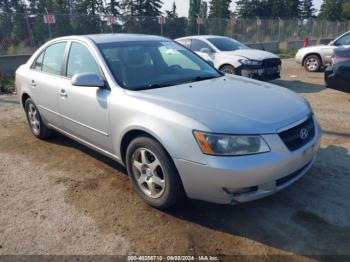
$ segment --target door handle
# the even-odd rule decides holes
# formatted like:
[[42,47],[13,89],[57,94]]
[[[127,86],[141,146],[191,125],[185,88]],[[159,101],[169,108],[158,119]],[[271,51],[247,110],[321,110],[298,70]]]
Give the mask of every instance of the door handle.
[[62,97],[67,97],[68,96],[65,90],[66,89],[62,89],[59,91],[59,95]]
[[33,79],[31,83],[32,88],[35,88],[36,87],[36,83]]

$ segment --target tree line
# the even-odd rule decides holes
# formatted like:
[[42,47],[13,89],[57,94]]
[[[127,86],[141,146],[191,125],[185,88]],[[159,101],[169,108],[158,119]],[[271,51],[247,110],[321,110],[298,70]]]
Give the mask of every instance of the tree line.
[[[174,38],[188,34],[197,34],[199,28],[201,34],[224,34],[228,26],[227,20],[233,17],[242,19],[298,19],[318,18],[333,21],[345,20],[350,18],[350,0],[324,0],[320,12],[317,13],[312,0],[237,0],[235,10],[231,11],[230,7],[233,0],[184,0],[189,2],[188,17],[180,17],[175,2],[170,10],[162,11],[163,1],[159,0],[0,0],[0,39],[8,38],[21,40],[26,39],[37,44],[48,39],[48,26],[43,23],[43,14],[54,14],[57,22],[49,28],[54,36],[74,34],[84,34],[106,32],[125,32],[155,34],[160,34],[159,16],[165,16],[166,22],[162,27],[168,37]],[[115,23],[109,24],[105,18],[109,16],[116,17]],[[200,22],[205,22],[207,26],[199,27],[197,22],[200,17]]]
[[316,18],[331,21],[342,21],[350,19],[350,0],[324,0],[318,14],[313,4],[313,0],[239,0],[237,3],[237,9],[235,13],[238,17],[249,18],[257,17],[264,18],[276,18],[278,17],[282,19],[303,19]]

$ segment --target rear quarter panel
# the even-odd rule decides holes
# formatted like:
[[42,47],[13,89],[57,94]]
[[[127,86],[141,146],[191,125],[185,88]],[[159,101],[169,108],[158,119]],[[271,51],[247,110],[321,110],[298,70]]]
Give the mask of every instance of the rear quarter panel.
[[22,65],[16,70],[15,75],[15,81],[18,97],[20,103],[22,104],[22,100],[23,94],[28,94],[29,96],[33,95],[31,94],[30,85],[30,76],[29,78],[30,73],[27,64],[23,64],[25,65]]

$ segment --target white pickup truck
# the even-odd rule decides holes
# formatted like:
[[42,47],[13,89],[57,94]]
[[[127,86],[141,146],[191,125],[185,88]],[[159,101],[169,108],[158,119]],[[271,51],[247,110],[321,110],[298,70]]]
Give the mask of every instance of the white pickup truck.
[[341,47],[350,48],[350,32],[347,32],[328,44],[329,45],[320,45],[307,47],[299,49],[296,55],[296,62],[300,64],[306,68],[310,72],[315,72],[319,71],[326,66],[331,63],[331,59],[334,53],[334,48]]

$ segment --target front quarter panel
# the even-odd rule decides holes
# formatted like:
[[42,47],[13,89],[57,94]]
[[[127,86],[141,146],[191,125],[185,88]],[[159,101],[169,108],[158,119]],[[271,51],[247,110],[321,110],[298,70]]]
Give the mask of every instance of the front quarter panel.
[[[122,159],[121,150],[121,143],[124,136],[130,131],[136,130],[145,132],[152,136],[160,142],[172,158],[183,159],[203,164],[206,164],[204,156],[199,147],[193,135],[193,130],[211,131],[205,126],[193,120],[178,113],[141,99],[128,94],[125,92],[112,92],[110,100],[110,116],[111,130],[115,153],[118,158]],[[131,91],[126,91],[129,93],[136,93]]]
[[217,53],[215,57],[215,59],[214,64],[217,69],[221,68],[224,65],[231,65],[235,68],[238,68],[242,64],[238,61],[244,57],[230,55],[226,55],[223,53]]

